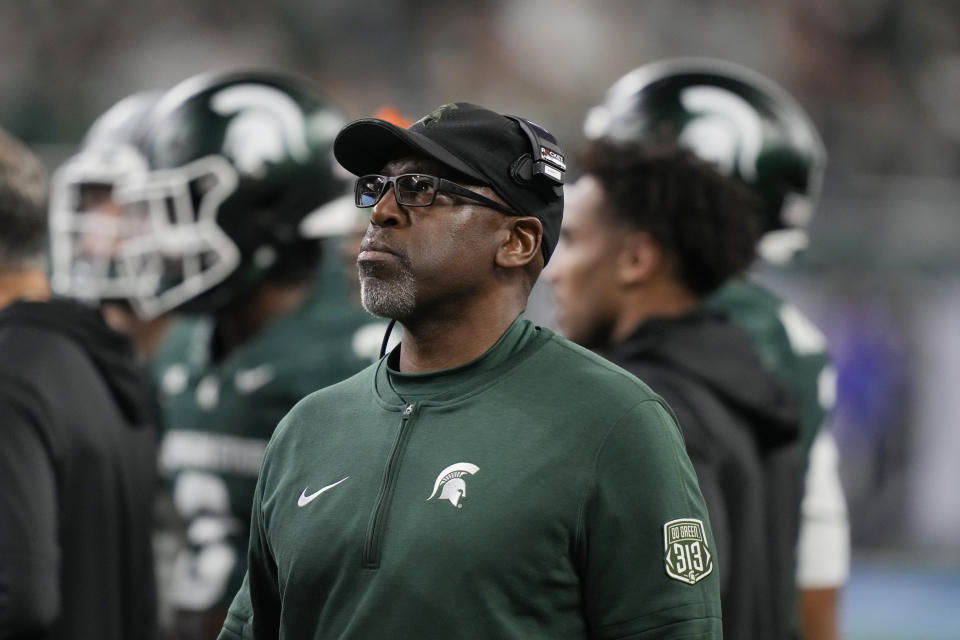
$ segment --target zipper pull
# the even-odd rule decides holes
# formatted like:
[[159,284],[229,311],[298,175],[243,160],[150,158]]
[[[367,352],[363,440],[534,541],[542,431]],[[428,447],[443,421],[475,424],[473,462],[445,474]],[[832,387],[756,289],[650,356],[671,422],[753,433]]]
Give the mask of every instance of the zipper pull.
[[408,417],[413,413],[414,409],[414,404],[411,403],[404,408],[403,415],[404,417]]

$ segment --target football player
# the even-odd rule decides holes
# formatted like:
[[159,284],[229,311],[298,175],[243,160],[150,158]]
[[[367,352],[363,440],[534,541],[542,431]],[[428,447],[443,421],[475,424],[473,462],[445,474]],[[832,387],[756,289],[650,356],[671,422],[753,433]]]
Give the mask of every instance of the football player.
[[[736,64],[710,59],[681,58],[657,62],[636,68],[612,85],[601,104],[589,111],[584,124],[586,137],[676,142],[689,149],[727,175],[736,176],[763,198],[767,225],[758,247],[758,255],[769,264],[786,264],[808,244],[807,228],[816,206],[826,159],[819,133],[806,113],[786,91],[764,76]],[[835,638],[837,633],[836,602],[849,569],[849,536],[845,501],[839,479],[836,446],[828,429],[822,428],[835,398],[835,371],[830,365],[825,337],[796,307],[753,279],[736,278],[717,291],[707,303],[726,314],[748,334],[764,364],[793,396],[801,411],[802,441],[808,460],[798,551],[797,577],[803,637],[809,639]]]
[[175,560],[169,597],[174,609],[174,638],[215,638],[244,573],[250,510],[261,455],[278,420],[304,395],[347,377],[367,364],[352,349],[357,317],[346,313],[346,286],[332,291],[321,276],[322,239],[347,231],[354,213],[337,205],[347,190],[346,174],[336,166],[330,145],[346,119],[334,104],[301,79],[275,73],[239,71],[203,74],[187,79],[162,95],[139,126],[136,147],[145,167],[130,174],[114,190],[130,232],[110,251],[116,272],[129,281],[126,291],[132,309],[144,320],[175,312],[179,317],[155,353],[152,361],[163,433],[160,462],[184,528],[184,543]]

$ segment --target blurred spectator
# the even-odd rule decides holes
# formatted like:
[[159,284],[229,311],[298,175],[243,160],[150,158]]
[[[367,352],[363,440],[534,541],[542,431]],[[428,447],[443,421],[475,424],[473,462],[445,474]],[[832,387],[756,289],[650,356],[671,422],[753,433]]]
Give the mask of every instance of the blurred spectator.
[[44,254],[46,235],[46,179],[39,161],[16,141],[0,131],[0,417],[0,638],[42,638],[86,640],[125,640],[151,637],[156,605],[150,540],[152,504],[156,474],[156,436],[147,419],[146,386],[129,339],[110,330],[97,312],[74,301],[50,298]]
[[[682,55],[714,56],[739,61],[783,81],[823,126],[837,173],[864,171],[955,176],[960,169],[956,105],[960,4],[931,0],[807,0],[791,3],[762,2],[714,3],[669,1],[592,3],[588,0],[508,2],[489,0],[466,5],[452,0],[403,0],[372,12],[350,2],[317,4],[306,0],[282,0],[271,4],[206,0],[182,4],[175,13],[161,0],[146,0],[134,6],[114,1],[68,5],[9,3],[0,8],[0,42],[4,42],[0,118],[29,140],[52,142],[74,139],[104,106],[105,96],[128,94],[210,68],[273,64],[316,78],[353,110],[369,113],[388,95],[402,111],[419,112],[455,94],[480,102],[504,104],[519,112],[527,105],[548,109],[560,139],[573,140],[579,129],[579,117],[605,81],[624,71],[624,62]],[[549,14],[552,42],[575,43],[570,46],[547,46],[528,35],[527,26],[541,20]],[[403,55],[405,65],[382,65]]]

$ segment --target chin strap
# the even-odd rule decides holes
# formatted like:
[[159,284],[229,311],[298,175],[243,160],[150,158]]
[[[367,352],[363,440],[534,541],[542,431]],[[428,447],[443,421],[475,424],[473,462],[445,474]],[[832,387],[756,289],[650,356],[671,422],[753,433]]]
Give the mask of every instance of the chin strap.
[[392,319],[388,325],[383,338],[379,354],[379,358],[381,358],[385,355],[389,341],[390,336],[393,328],[396,323],[396,319]]

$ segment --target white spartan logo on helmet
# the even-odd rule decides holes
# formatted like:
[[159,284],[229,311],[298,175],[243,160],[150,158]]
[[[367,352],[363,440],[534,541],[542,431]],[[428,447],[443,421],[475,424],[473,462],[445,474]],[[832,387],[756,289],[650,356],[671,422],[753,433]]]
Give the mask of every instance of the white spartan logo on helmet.
[[228,87],[212,96],[210,106],[216,113],[226,116],[236,116],[228,124],[224,141],[224,152],[233,155],[236,167],[241,172],[259,179],[266,175],[267,163],[281,163],[288,155],[298,162],[303,163],[309,159],[310,151],[307,144],[306,121],[301,107],[293,98],[273,87],[249,84]]
[[437,477],[431,494],[427,500],[432,500],[440,489],[439,498],[449,500],[456,508],[462,508],[462,504],[459,503],[460,499],[466,496],[466,483],[463,476],[476,474],[480,468],[475,465],[467,462],[459,462],[446,467]]

